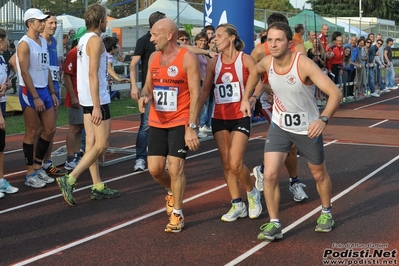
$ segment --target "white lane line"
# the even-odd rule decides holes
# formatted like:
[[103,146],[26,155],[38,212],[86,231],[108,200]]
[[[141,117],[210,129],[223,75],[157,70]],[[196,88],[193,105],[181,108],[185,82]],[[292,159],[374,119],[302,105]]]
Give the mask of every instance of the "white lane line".
[[397,96],[387,99],[383,100],[370,104],[361,106],[357,108],[353,109],[354,110],[358,110],[369,107],[375,105],[388,101],[398,98],[399,98],[399,96]]
[[382,121],[381,121],[372,125],[369,126],[369,128],[372,128],[386,122],[390,120],[384,120]]
[[[399,155],[398,155],[363,178],[354,184],[344,190],[335,196],[331,199],[331,203],[332,203],[344,196],[357,187],[361,184],[365,182],[379,172],[399,159]],[[270,243],[270,241],[264,241],[241,255],[235,259],[224,265],[229,266],[235,265],[241,262]],[[321,206],[316,208],[288,226],[283,229],[282,231],[283,235],[317,213],[321,211]]]

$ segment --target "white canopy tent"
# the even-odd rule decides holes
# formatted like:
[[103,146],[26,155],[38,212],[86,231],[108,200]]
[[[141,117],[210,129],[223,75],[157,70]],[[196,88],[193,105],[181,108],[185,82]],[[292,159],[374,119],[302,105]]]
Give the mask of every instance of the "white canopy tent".
[[355,34],[357,36],[363,36],[367,37],[368,33],[354,26],[342,21],[338,21],[337,24],[345,28],[345,32],[352,34]]
[[85,26],[85,20],[81,18],[76,17],[69,15],[59,15],[61,16],[57,16],[57,20],[62,22],[63,34],[69,34],[67,33],[71,30],[75,30],[76,31],[79,27],[84,26]]
[[[187,2],[183,0],[179,0],[179,11],[176,0],[157,0],[151,5],[147,8],[143,10],[138,13],[138,22],[140,27],[148,26],[149,24],[148,20],[150,15],[155,12],[158,11],[165,13],[166,17],[173,19],[176,23],[178,20],[180,24],[191,24],[197,26],[203,26],[203,21],[204,17],[203,13],[190,6]],[[109,27],[113,28],[136,27],[137,14],[133,14],[124,18],[109,21]]]

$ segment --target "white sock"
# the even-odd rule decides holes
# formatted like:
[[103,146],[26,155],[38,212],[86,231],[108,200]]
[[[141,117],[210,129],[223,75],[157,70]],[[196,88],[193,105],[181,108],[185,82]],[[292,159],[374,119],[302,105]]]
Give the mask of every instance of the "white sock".
[[256,189],[254,186],[252,190],[253,191],[247,192],[247,195],[255,196],[256,194]]
[[182,209],[176,209],[174,208],[172,212],[176,214],[178,214],[182,217],[184,217],[183,214]]
[[271,219],[270,222],[275,223],[278,227],[282,227],[281,226],[279,219]]

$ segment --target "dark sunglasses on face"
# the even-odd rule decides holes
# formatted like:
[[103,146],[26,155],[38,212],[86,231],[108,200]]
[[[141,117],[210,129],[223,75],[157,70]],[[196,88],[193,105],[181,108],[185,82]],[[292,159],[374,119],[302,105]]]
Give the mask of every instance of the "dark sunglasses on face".
[[179,38],[180,41],[189,41],[189,38]]

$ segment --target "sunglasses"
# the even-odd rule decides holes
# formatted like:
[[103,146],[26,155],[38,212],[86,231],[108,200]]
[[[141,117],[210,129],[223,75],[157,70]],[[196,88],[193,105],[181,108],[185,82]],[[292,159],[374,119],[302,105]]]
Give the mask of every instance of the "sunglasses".
[[382,45],[382,43],[381,42],[377,42],[377,44]]
[[189,38],[179,38],[180,41],[189,41]]
[[369,41],[365,42],[370,44],[372,42]]

